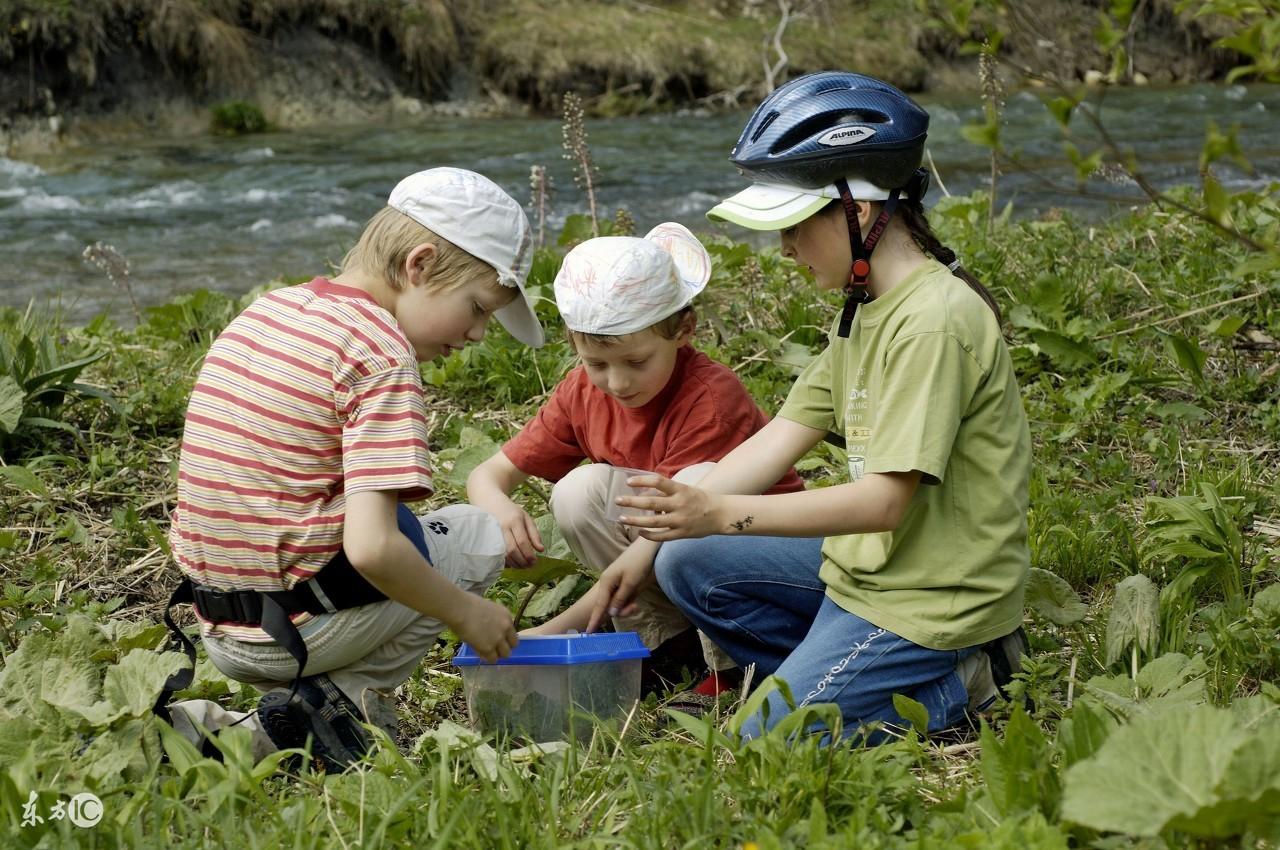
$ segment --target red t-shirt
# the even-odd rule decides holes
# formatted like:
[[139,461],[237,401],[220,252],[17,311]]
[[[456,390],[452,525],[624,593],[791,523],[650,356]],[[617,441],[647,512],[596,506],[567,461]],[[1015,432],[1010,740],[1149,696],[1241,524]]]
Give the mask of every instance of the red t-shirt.
[[[769,422],[733,371],[688,346],[680,347],[670,381],[656,397],[640,408],[629,409],[594,386],[582,366],[573,369],[553,392],[549,400],[516,436],[503,445],[503,453],[524,473],[556,482],[586,458],[593,462],[654,471],[668,477],[691,465],[720,459]],[[793,468],[768,493],[795,492],[805,487]]]

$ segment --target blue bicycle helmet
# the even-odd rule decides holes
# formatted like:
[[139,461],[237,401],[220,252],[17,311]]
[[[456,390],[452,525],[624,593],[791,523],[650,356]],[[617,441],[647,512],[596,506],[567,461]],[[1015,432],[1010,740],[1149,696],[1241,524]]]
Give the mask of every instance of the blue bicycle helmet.
[[799,77],[778,88],[756,109],[731,152],[730,160],[755,181],[809,188],[825,187],[840,178],[856,177],[886,190],[907,187],[921,164],[929,121],[927,113],[899,89],[872,77],[850,72],[818,72]]
[[[730,159],[755,185],[720,203],[707,214],[713,220],[731,221],[756,230],[781,230],[796,225],[837,199],[842,203],[848,227],[852,261],[837,335],[848,338],[858,304],[871,300],[868,288],[872,251],[888,225],[901,196],[918,203],[928,189],[928,173],[920,169],[929,121],[928,114],[900,90],[872,77],[850,72],[820,72],[798,77],[774,91],[755,110],[730,154]],[[856,201],[884,201],[864,240],[858,220]]]

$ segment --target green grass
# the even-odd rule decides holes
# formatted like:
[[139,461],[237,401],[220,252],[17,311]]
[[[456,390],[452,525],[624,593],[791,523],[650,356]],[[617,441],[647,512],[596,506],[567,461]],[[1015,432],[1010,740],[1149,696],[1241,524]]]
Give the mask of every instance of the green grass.
[[[1087,606],[1074,621],[1031,599],[1027,621],[1036,653],[1019,686],[1035,699],[1033,715],[1002,709],[990,728],[957,744],[906,737],[881,749],[832,748],[768,738],[743,746],[725,737],[734,705],[702,726],[671,720],[651,702],[638,709],[621,740],[603,728],[589,746],[514,762],[503,743],[470,735],[448,645],[434,652],[401,691],[404,752],[383,746],[366,768],[342,777],[288,776],[250,762],[237,735],[224,738],[225,767],[166,745],[146,711],[146,686],[158,675],[159,607],[175,577],[164,543],[186,396],[208,341],[248,300],[201,292],[155,309],[132,330],[101,320],[73,329],[51,319],[49,359],[106,351],[75,379],[88,389],[43,413],[66,426],[20,429],[4,443],[0,490],[0,822],[7,846],[348,847],[352,846],[493,847],[1276,847],[1279,817],[1260,821],[1224,811],[1275,812],[1275,795],[1251,799],[1228,780],[1268,766],[1280,700],[1280,592],[1276,583],[1280,518],[1280,371],[1273,341],[1280,338],[1280,276],[1201,226],[1150,208],[1087,224],[1068,217],[1006,222],[988,236],[983,196],[944,200],[933,215],[941,235],[1000,298],[1035,443],[1029,528],[1034,566],[1062,578]],[[835,308],[779,256],[711,237],[716,276],[700,300],[699,345],[736,369],[766,408],[776,409],[800,365],[819,348]],[[505,439],[531,414],[573,357],[560,336],[535,353],[495,329],[482,344],[424,368],[440,466],[438,505],[459,499],[466,445]],[[1155,819],[1105,837],[1107,795],[1175,780],[1223,804],[1217,816],[1201,810],[1161,814],[1182,799],[1171,790],[1134,809]],[[108,818],[88,831],[60,822],[21,827],[22,806],[35,789],[41,810],[85,787],[103,796]],[[1170,778],[1138,739],[1144,729],[1167,747],[1204,737],[1207,765]],[[1165,596],[1124,623],[1110,617],[1118,583],[1131,576],[1147,576]],[[1231,212],[1247,232],[1265,239],[1277,213],[1274,196],[1243,198]],[[255,696],[204,666],[193,692],[244,708]],[[839,480],[839,452],[823,446],[800,464],[812,487]],[[87,702],[110,699],[104,676],[138,683],[112,720]],[[531,288],[547,295],[559,256],[549,252],[537,262]],[[36,324],[8,310],[0,315],[0,334],[13,342]],[[524,589],[504,581],[491,594],[515,609]],[[1175,524],[1163,499],[1179,499],[1190,524]],[[521,490],[532,512],[546,512],[540,496]],[[555,328],[554,305],[542,302],[542,319]],[[1213,764],[1230,774],[1211,788]],[[108,625],[98,635],[82,616]]]

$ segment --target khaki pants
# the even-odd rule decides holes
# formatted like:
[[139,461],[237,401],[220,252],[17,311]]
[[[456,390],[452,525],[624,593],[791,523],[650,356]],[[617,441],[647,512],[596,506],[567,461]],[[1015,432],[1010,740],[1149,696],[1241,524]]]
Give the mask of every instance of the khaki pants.
[[[315,617],[298,628],[308,650],[308,663],[303,675],[327,674],[334,684],[360,707],[368,721],[385,728],[394,739],[397,722],[391,695],[412,673],[446,625],[391,600],[385,601]],[[470,505],[453,505],[420,517],[434,569],[466,591],[482,595],[500,573],[505,557],[505,545],[499,524],[490,514]],[[208,657],[224,675],[264,690],[290,686],[297,671],[297,662],[276,643],[249,643],[226,637],[210,637],[203,640]],[[170,706],[174,728],[199,747],[203,728],[211,732],[246,718],[245,713],[229,712],[209,700],[190,700]],[[240,724],[252,732],[255,755],[258,759],[276,749],[254,714]]]
[[[605,464],[590,464],[577,467],[554,485],[551,496],[551,506],[554,517],[571,550],[582,564],[597,575],[639,537],[636,529],[605,519],[612,467]],[[637,610],[631,615],[612,618],[617,629],[637,632],[646,647],[653,649],[670,638],[691,628],[691,624],[654,583],[638,595],[636,600]],[[705,660],[711,670],[734,668],[734,662],[699,632]],[[687,484],[695,484],[714,468],[714,462],[706,462],[683,469],[672,480]]]

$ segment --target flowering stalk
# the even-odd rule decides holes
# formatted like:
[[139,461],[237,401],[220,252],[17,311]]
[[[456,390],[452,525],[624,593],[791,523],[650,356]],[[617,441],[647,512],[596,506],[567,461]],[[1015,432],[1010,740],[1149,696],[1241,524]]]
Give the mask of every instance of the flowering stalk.
[[574,182],[584,189],[587,195],[593,237],[600,236],[593,175],[596,170],[587,141],[584,123],[584,113],[581,99],[575,92],[569,92],[564,95],[563,106],[563,145],[566,151],[563,157],[575,163]]
[[544,166],[535,165],[531,167],[530,176],[531,199],[530,204],[535,214],[537,228],[536,249],[544,248],[545,236],[545,224],[549,207],[552,188],[552,180]]
[[99,241],[85,247],[82,258],[104,272],[113,286],[124,289],[129,297],[136,320],[141,323],[144,319],[131,287],[130,276],[130,266],[128,260],[111,245]]

